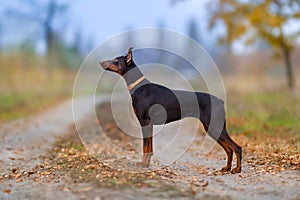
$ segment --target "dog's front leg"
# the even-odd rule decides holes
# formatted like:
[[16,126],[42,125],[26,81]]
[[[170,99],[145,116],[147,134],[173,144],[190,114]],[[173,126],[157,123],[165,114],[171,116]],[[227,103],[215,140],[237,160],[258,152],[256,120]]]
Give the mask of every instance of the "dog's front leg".
[[144,167],[149,167],[151,158],[153,154],[153,125],[152,124],[142,127],[143,139],[143,158],[141,164]]

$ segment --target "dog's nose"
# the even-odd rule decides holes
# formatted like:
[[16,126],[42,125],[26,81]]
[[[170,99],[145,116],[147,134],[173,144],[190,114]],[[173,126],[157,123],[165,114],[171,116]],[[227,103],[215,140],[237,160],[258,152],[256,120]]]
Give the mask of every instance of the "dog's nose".
[[105,69],[109,66],[110,63],[107,61],[101,61],[100,64],[104,70]]

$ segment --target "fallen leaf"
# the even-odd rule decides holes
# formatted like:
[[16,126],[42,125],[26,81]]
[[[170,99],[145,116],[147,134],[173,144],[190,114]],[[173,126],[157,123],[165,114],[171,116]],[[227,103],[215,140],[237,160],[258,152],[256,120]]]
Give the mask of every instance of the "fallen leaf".
[[21,179],[16,179],[15,182],[19,183],[23,181],[23,179],[19,178]]
[[9,189],[5,189],[4,188],[3,193],[10,193],[12,191]]
[[39,182],[41,180],[39,178],[35,177],[33,179],[34,182]]
[[34,172],[32,171],[28,171],[27,174],[30,175],[34,174]]
[[65,192],[69,192],[71,190],[67,187],[64,187],[63,190]]
[[90,169],[94,170],[97,166],[96,164],[91,164],[85,167],[86,169]]
[[82,192],[86,192],[92,190],[92,188],[90,187],[85,187],[87,188],[83,188],[78,191]]
[[22,173],[17,173],[19,174],[16,174],[15,178],[17,178],[17,179],[21,177],[22,175]]

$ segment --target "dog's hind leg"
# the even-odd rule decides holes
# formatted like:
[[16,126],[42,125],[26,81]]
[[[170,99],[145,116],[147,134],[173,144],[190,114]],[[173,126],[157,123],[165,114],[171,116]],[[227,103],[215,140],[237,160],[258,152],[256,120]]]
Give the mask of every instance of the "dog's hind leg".
[[227,162],[226,166],[221,169],[222,172],[226,172],[231,170],[232,161],[233,155],[233,150],[228,146],[227,142],[221,139],[220,139],[217,141],[220,146],[221,144],[221,146],[225,151],[227,155]]
[[[228,143],[228,139],[226,139],[230,136],[228,134],[228,137],[226,136],[227,132],[226,133],[222,131],[222,132],[218,139],[216,136],[216,135],[211,133],[212,131],[207,128],[205,128],[205,129],[210,136],[223,148],[226,153],[227,157],[227,162],[226,166],[221,169],[222,172],[226,172],[231,170],[233,154],[233,150],[232,149],[229,145]],[[203,126],[206,127],[206,126],[207,125]]]
[[213,103],[217,103],[212,107],[214,109],[207,109],[202,111],[202,115],[200,115],[200,119],[208,135],[218,142],[219,145],[223,148],[227,155],[227,165],[220,170],[223,171],[230,171],[232,163],[233,153],[234,152],[236,156],[237,160],[237,166],[232,171],[232,173],[237,173],[241,172],[241,170],[242,148],[233,141],[229,135],[226,129],[226,125],[225,114],[224,106],[220,103],[216,102]]
[[236,168],[232,169],[231,173],[240,173],[241,171],[242,152],[242,148],[235,142],[232,139],[229,135],[226,129],[226,123],[224,123],[224,128],[221,135],[220,140],[224,140],[232,150],[235,154],[237,161]]
[[202,118],[202,120],[201,120],[205,130],[206,130],[207,134],[211,137],[223,148],[226,153],[227,157],[227,165],[221,169],[222,172],[226,172],[231,170],[232,161],[233,155],[233,150],[231,149],[226,141],[226,139],[222,139],[225,137],[222,137],[222,132],[221,135],[219,137],[217,136],[213,133],[212,132],[211,128],[209,128],[209,121],[206,120]]
[[[230,159],[232,160],[232,151],[233,151],[236,157],[237,161],[236,166],[231,172],[233,173],[237,173],[241,172],[242,168],[242,147],[241,147],[235,142],[232,139],[228,133],[226,129],[226,122],[225,120],[223,129],[219,139],[218,138],[218,143],[223,147],[226,152],[228,157],[227,166],[222,169],[222,170],[229,166],[228,164]],[[231,156],[228,156],[228,154],[225,148],[230,148],[231,150]],[[224,143],[223,145],[220,143]],[[231,163],[230,164],[231,166]]]

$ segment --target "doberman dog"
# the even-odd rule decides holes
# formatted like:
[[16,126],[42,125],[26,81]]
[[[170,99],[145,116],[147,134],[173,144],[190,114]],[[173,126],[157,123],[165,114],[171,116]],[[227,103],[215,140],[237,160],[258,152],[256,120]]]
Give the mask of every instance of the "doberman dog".
[[226,129],[226,123],[224,106],[224,102],[220,99],[208,93],[174,90],[168,88],[161,85],[155,84],[146,79],[133,60],[132,51],[133,48],[129,48],[127,55],[117,57],[112,60],[107,60],[99,63],[106,70],[117,73],[122,76],[125,80],[132,99],[132,105],[136,116],[142,128],[143,140],[143,158],[140,164],[144,167],[149,167],[150,161],[153,154],[153,125],[164,124],[182,119],[186,117],[194,117],[199,119],[202,123],[208,135],[214,139],[225,151],[227,155],[227,165],[220,170],[224,172],[230,171],[234,152],[237,159],[237,166],[230,173],[241,173],[242,148],[231,139]]

